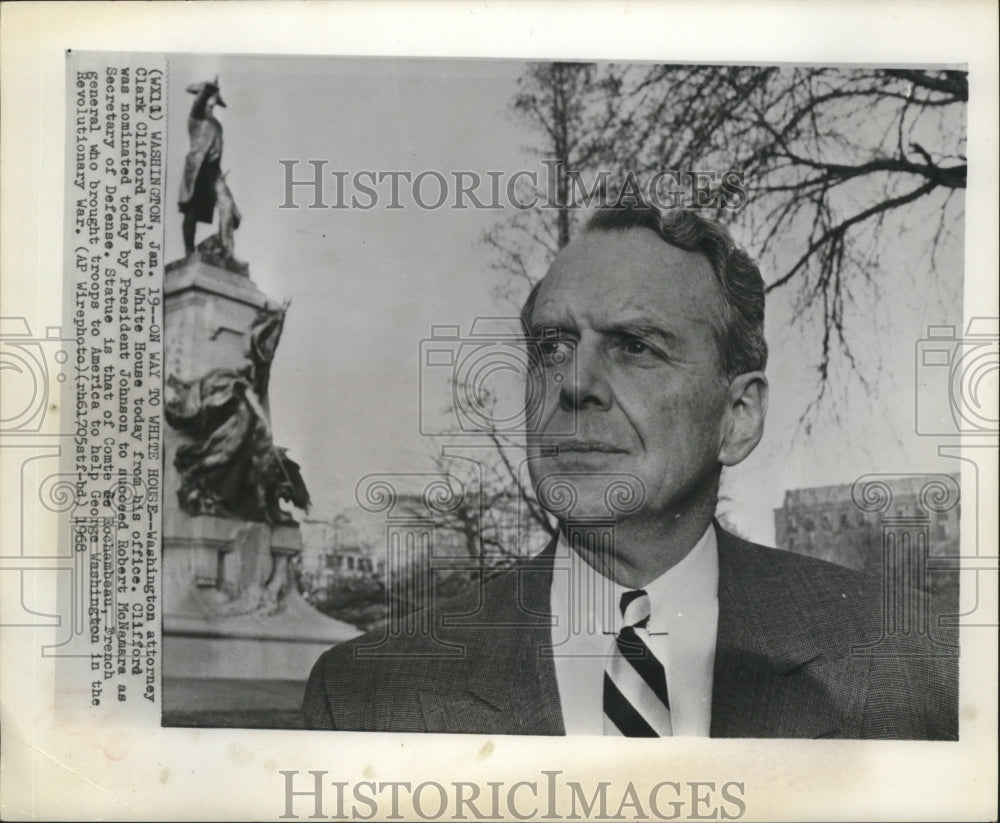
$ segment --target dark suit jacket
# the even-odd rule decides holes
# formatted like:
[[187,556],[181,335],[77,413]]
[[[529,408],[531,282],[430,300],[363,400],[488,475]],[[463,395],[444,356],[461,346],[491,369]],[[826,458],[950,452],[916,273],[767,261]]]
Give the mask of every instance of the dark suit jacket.
[[[957,740],[957,639],[931,623],[929,632],[900,622],[905,606],[885,605],[880,583],[838,565],[745,542],[717,527],[719,556],[719,617],[712,700],[711,737],[810,738],[814,737]],[[564,734],[555,669],[550,653],[549,595],[555,544],[543,553],[480,587],[478,601],[456,601],[424,614],[434,632],[399,630],[366,635],[325,652],[314,666],[303,701],[304,724],[308,728],[381,731],[551,735]]]

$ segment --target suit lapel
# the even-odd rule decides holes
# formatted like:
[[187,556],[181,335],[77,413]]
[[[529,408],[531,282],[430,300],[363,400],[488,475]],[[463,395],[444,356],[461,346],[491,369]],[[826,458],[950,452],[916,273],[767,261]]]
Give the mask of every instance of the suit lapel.
[[[863,693],[868,658],[844,663],[841,652],[814,635],[808,619],[808,597],[799,589],[808,588],[808,581],[791,580],[771,553],[738,539],[716,526],[719,552],[719,618],[713,679],[711,737],[782,738],[847,737],[857,732],[856,696]],[[414,684],[417,707],[407,700],[407,713],[416,708],[425,731],[464,733],[557,735],[565,734],[553,660],[544,653],[551,643],[550,594],[555,541],[544,552],[488,587],[480,610],[466,615],[450,615],[444,631],[449,642],[462,642],[466,654],[448,665],[447,676],[428,678]]]
[[550,592],[555,544],[554,540],[541,554],[524,564],[486,591],[481,610],[471,615],[454,615],[447,630],[463,640],[467,653],[460,663],[462,675],[453,680],[454,688],[444,690],[437,688],[419,690],[419,700],[427,728],[432,731],[510,734],[562,735],[564,730],[553,661],[544,652],[551,642]]
[[859,673],[823,656],[823,650],[803,616],[797,601],[802,592],[793,591],[781,569],[761,555],[759,550],[717,527],[719,554],[719,620],[713,683],[711,737],[766,737],[805,738],[846,735],[852,723],[848,701],[838,702],[838,696],[856,692],[855,684],[838,681],[859,677]]

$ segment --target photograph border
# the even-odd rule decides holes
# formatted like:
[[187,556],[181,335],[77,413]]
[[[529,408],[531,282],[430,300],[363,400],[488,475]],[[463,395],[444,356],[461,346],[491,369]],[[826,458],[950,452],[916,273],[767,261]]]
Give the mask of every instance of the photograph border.
[[[605,780],[621,798],[630,785],[642,794],[665,780],[682,784],[694,799],[736,781],[745,809],[732,816],[747,820],[984,820],[996,817],[997,661],[994,587],[993,622],[962,634],[959,742],[730,740],[603,741],[601,747],[581,747],[580,739],[165,728],[131,722],[99,724],[78,716],[67,722],[56,712],[53,666],[39,654],[50,628],[5,630],[0,644],[3,777],[0,814],[5,819],[307,819],[313,811],[309,783],[319,771],[330,787],[394,782],[521,786],[522,808],[550,820],[539,798],[550,773],[584,785],[588,796]],[[35,332],[63,321],[57,297],[63,281],[63,227],[66,49],[115,52],[200,52],[574,59],[689,62],[950,65],[967,67],[970,73],[969,144],[964,301],[967,319],[997,308],[998,215],[996,6],[986,2],[927,2],[911,8],[886,0],[866,5],[862,16],[855,3],[712,2],[711,7],[691,3],[598,5],[583,2],[495,5],[453,2],[389,3],[6,3],[2,9],[2,225],[2,315],[26,318]],[[963,506],[962,535],[996,541],[997,511]],[[978,488],[980,501],[996,500],[996,473],[963,461],[963,488]],[[1,520],[3,544],[61,540],[58,523],[39,520],[31,534],[16,534]],[[971,552],[996,560],[996,542]],[[698,800],[687,805],[691,818],[698,818]]]

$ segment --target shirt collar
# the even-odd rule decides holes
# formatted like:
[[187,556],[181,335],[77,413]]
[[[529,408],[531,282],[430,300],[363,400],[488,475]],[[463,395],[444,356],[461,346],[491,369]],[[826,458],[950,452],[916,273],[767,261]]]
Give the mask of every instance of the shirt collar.
[[[711,523],[696,544],[682,560],[643,587],[650,597],[652,613],[648,627],[652,633],[671,631],[715,605],[718,595],[718,550],[715,527]],[[572,614],[572,622],[582,621],[591,625],[597,633],[617,634],[623,622],[618,605],[622,594],[629,589],[602,575],[571,549],[564,536],[560,535],[556,551],[551,592],[552,611],[557,618],[566,619]]]
[[692,617],[712,607],[718,596],[718,552],[715,528],[711,523],[696,545],[682,560],[644,587],[650,598],[652,611],[649,626],[651,632],[666,631],[676,627],[688,617]]

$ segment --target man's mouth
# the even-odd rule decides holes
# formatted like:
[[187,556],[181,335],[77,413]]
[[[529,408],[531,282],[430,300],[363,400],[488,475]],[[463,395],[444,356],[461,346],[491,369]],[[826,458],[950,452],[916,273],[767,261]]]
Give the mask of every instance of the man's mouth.
[[626,450],[605,441],[593,440],[585,440],[575,439],[554,444],[557,448],[559,454],[568,453],[590,453],[613,454],[621,454],[626,453]]

